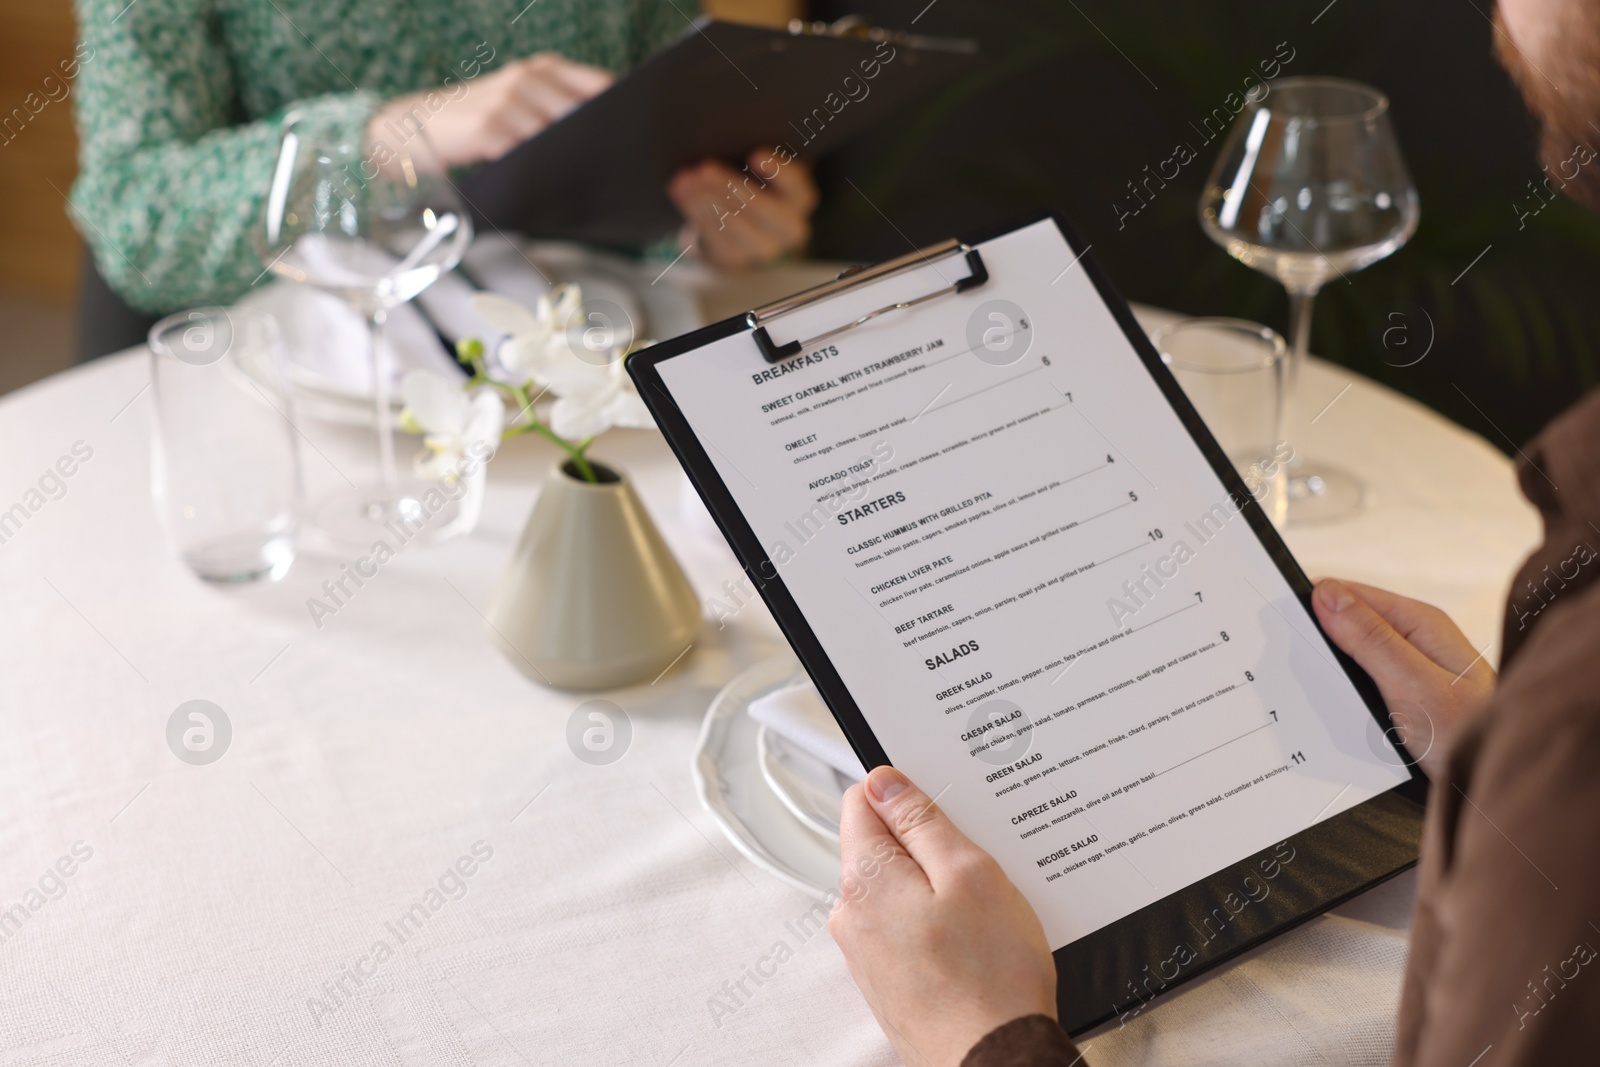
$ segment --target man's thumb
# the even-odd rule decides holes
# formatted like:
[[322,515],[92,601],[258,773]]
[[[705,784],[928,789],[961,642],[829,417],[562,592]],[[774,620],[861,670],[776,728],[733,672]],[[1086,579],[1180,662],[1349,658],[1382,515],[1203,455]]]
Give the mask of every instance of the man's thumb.
[[1317,584],[1312,599],[1317,617],[1330,640],[1359,664],[1373,679],[1392,708],[1399,701],[1406,700],[1417,679],[1442,670],[1408,641],[1375,610],[1345,584],[1331,579],[1324,579]]
[[974,846],[949,820],[943,811],[920,789],[893,767],[881,766],[872,771],[865,782],[865,793],[870,805],[903,848],[928,874],[936,889],[939,882],[936,872],[963,851]]

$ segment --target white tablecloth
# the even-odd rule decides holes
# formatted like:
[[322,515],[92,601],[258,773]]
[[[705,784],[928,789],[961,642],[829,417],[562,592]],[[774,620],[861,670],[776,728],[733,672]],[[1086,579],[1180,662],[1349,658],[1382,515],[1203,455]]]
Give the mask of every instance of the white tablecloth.
[[[0,511],[11,506],[78,440],[94,454],[0,549],[0,910],[0,959],[0,1064],[46,1065],[568,1064],[887,1064],[895,1061],[825,932],[802,941],[794,933],[812,903],[741,859],[695,802],[687,767],[697,728],[711,695],[738,670],[782,646],[769,617],[753,606],[721,632],[709,625],[685,662],[656,684],[609,695],[629,712],[635,733],[627,756],[605,768],[578,762],[563,740],[569,714],[585,698],[532,686],[485,641],[480,614],[554,453],[522,437],[493,462],[484,521],[470,539],[397,557],[318,630],[305,603],[347,558],[304,554],[283,583],[225,590],[198,583],[168,554],[148,503],[148,367],[133,353],[67,372],[0,400]],[[1431,598],[1456,614],[1480,646],[1493,636],[1498,602],[1514,563],[1536,538],[1536,520],[1516,497],[1509,465],[1483,441],[1360,379],[1301,439],[1305,453],[1337,459],[1369,480],[1379,506],[1346,526],[1292,532],[1290,542],[1313,572],[1333,571]],[[1089,1042],[1094,1064],[1380,1063],[1386,1060],[1410,894],[1403,879],[1299,930]],[[622,431],[595,450],[628,470],[702,595],[715,595],[738,568],[686,507],[681,473],[655,435]],[[234,725],[231,749],[209,767],[178,762],[164,740],[169,714],[195,697],[221,705]],[[357,432],[307,424],[304,460],[312,490],[362,463],[366,444]],[[726,992],[781,940],[795,952],[774,977]],[[1350,376],[1321,366],[1307,376],[1307,393],[1332,398]],[[778,274],[756,280],[771,296],[798,285]],[[713,1015],[713,996],[738,1010]]]

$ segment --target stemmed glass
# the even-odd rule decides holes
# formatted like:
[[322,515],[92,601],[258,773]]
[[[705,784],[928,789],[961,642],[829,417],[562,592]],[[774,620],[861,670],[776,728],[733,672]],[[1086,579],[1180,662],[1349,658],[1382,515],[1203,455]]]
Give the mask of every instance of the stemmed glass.
[[[1265,91],[1252,99],[1231,130],[1201,196],[1200,217],[1204,232],[1244,264],[1277,278],[1289,291],[1291,352],[1287,379],[1290,410],[1307,353],[1313,298],[1327,281],[1353,273],[1395,252],[1414,234],[1419,218],[1418,198],[1390,123],[1388,97],[1370,86],[1331,77],[1295,77],[1268,82]],[[1292,467],[1288,489],[1288,520],[1292,525],[1345,518],[1360,507],[1365,492],[1353,475],[1310,461]]]
[[394,451],[393,373],[382,335],[387,311],[411,299],[460,262],[473,234],[470,218],[421,128],[357,137],[302,113],[286,119],[273,179],[255,238],[256,253],[274,275],[333,293],[365,318],[369,329],[374,423],[377,437],[378,481],[338,492],[313,506],[312,523],[337,542],[366,548],[385,528],[403,541],[443,539],[458,525],[459,500],[437,485],[397,472]]

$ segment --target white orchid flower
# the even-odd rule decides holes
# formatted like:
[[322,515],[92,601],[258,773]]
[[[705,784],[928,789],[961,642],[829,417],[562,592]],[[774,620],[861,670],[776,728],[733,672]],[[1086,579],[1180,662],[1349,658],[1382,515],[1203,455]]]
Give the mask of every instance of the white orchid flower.
[[559,379],[545,382],[558,397],[550,412],[551,427],[558,435],[571,440],[581,440],[596,436],[615,426],[649,429],[656,428],[653,420],[623,366],[622,354],[618,352],[615,359],[603,366],[597,366],[574,357]]
[[520,384],[537,377],[547,360],[552,346],[565,342],[567,325],[578,316],[582,298],[580,288],[574,285],[556,285],[550,294],[540,295],[533,310],[521,303],[493,293],[477,293],[472,300],[473,310],[489,325],[507,335],[495,353],[495,360]]
[[424,448],[418,455],[415,466],[419,478],[439,478],[459,469],[460,460],[471,450],[490,455],[500,442],[505,412],[501,398],[491,389],[478,390],[470,396],[461,384],[425,370],[412,370],[404,376],[400,391],[406,405],[401,421],[402,427],[420,429],[424,437]]
[[653,428],[655,424],[623,366],[624,347],[631,338],[620,337],[608,329],[586,329],[580,317],[581,293],[576,286],[557,286],[553,301],[542,296],[535,312],[504,297],[482,292],[473,298],[473,307],[482,318],[511,335],[501,346],[501,363],[530,375],[537,386],[558,398],[550,411],[549,426],[557,435],[576,442],[600,435],[612,427]]

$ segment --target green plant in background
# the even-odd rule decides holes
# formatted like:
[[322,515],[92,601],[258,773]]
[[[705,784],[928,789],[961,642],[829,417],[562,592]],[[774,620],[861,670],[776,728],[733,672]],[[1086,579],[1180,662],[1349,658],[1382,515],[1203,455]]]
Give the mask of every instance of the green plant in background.
[[[1545,178],[1534,155],[1531,122],[1490,52],[1492,28],[1479,9],[1445,0],[1390,4],[1369,0],[1287,4],[1250,0],[1216,0],[1180,5],[1154,0],[1017,0],[1004,4],[942,0],[915,27],[920,32],[977,38],[989,59],[982,71],[889,123],[821,167],[828,205],[817,221],[818,254],[874,259],[1041,209],[1059,210],[1075,225],[1124,296],[1188,312],[1239,315],[1285,329],[1288,309],[1281,286],[1228,258],[1200,232],[1196,212],[1202,184],[1220,146],[1219,122],[1232,117],[1225,103],[1269,57],[1293,52],[1281,74],[1332,74],[1372,83],[1392,95],[1394,121],[1421,198],[1422,222],[1412,241],[1393,257],[1321,292],[1313,325],[1312,350],[1432,405],[1510,451],[1600,376],[1600,318],[1591,294],[1600,284],[1600,217],[1560,199],[1523,220],[1532,203],[1530,184]],[[1181,140],[1196,156],[1165,183],[1143,184]],[[886,2],[850,5],[885,25],[898,25],[905,13]],[[1129,188],[1154,190],[1136,215],[1118,218],[1135,201]]]

